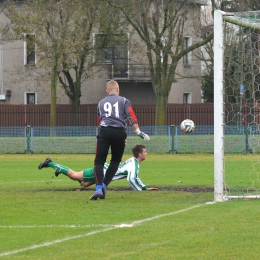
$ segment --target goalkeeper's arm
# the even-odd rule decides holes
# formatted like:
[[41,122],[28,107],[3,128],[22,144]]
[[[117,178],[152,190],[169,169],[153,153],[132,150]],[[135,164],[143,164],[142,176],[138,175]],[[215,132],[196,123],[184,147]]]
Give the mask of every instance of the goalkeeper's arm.
[[138,124],[133,124],[133,126],[132,126],[135,133],[140,137],[145,140],[150,140],[150,137],[146,134],[144,132],[140,131]]

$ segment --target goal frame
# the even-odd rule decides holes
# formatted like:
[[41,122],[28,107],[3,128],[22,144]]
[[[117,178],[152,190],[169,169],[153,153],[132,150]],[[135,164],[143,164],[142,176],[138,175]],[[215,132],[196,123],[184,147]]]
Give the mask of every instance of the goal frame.
[[254,198],[260,198],[260,195],[248,196],[224,196],[224,124],[225,126],[224,117],[224,100],[223,96],[224,84],[224,31],[223,21],[224,21],[244,27],[249,27],[260,30],[260,24],[254,24],[252,27],[252,23],[246,20],[238,20],[234,18],[234,13],[230,13],[219,10],[215,10],[214,13],[214,202],[222,202],[228,199],[233,198],[243,198],[247,197]]

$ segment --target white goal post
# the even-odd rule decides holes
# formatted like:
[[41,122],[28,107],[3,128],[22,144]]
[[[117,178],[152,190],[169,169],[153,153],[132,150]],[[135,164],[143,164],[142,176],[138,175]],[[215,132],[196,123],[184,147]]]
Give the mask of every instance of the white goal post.
[[[215,10],[214,13],[214,202],[221,202],[226,200],[230,198],[246,198],[242,195],[234,196],[228,196],[224,194],[225,178],[225,160],[224,156],[225,152],[224,142],[225,136],[225,113],[224,108],[225,104],[224,97],[224,86],[225,82],[224,75],[224,48],[225,50],[224,41],[224,22],[229,22],[229,23],[237,25],[241,27],[252,28],[260,30],[260,25],[257,21],[256,23],[246,19],[238,19],[233,13],[229,13],[219,10]],[[260,195],[255,194],[250,196],[250,194],[246,197],[251,198],[260,198]]]

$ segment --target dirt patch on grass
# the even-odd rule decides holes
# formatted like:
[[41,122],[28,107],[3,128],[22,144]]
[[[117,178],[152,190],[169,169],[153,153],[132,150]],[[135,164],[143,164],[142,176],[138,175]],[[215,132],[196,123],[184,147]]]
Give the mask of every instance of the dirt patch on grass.
[[[192,192],[196,193],[197,192],[213,192],[214,190],[215,189],[210,187],[206,187],[188,186],[162,186],[157,188],[160,190],[171,191],[179,191]],[[121,191],[128,190],[133,190],[129,187],[118,187],[114,188],[110,188],[110,190],[114,190],[117,191],[117,190]]]
[[[207,187],[189,186],[160,186],[158,187],[159,191],[180,191],[196,193],[201,192],[213,192],[215,188],[211,187]],[[90,188],[78,187],[80,188],[66,188],[68,189],[60,188],[62,189],[57,188],[53,189],[49,189],[52,191],[86,191],[90,190],[94,191],[95,190],[94,187]],[[109,187],[108,190],[117,191],[129,191],[134,190],[130,187]],[[43,190],[46,191],[46,189]]]

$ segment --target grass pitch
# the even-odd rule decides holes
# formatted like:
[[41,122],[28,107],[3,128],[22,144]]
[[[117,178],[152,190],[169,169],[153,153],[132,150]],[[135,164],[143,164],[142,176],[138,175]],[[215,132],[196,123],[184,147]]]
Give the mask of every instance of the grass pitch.
[[[26,154],[28,155],[0,155],[1,166],[0,181],[0,220],[0,258],[5,259],[129,259],[253,259],[259,259],[260,250],[258,245],[260,240],[258,216],[260,212],[258,200],[234,200],[226,202],[212,204],[213,198],[213,155],[185,155],[173,154],[161,155],[149,154],[146,161],[141,164],[140,177],[145,184],[150,187],[159,187],[159,191],[151,191],[139,192],[130,190],[126,180],[112,182],[108,190],[106,200],[89,201],[95,187],[81,189],[77,182],[71,180],[65,176],[54,177],[54,172],[51,168],[38,170],[39,163],[45,159],[46,155]],[[93,166],[94,155],[55,155],[50,156],[52,160],[78,170]],[[128,153],[123,159],[132,156]]]

